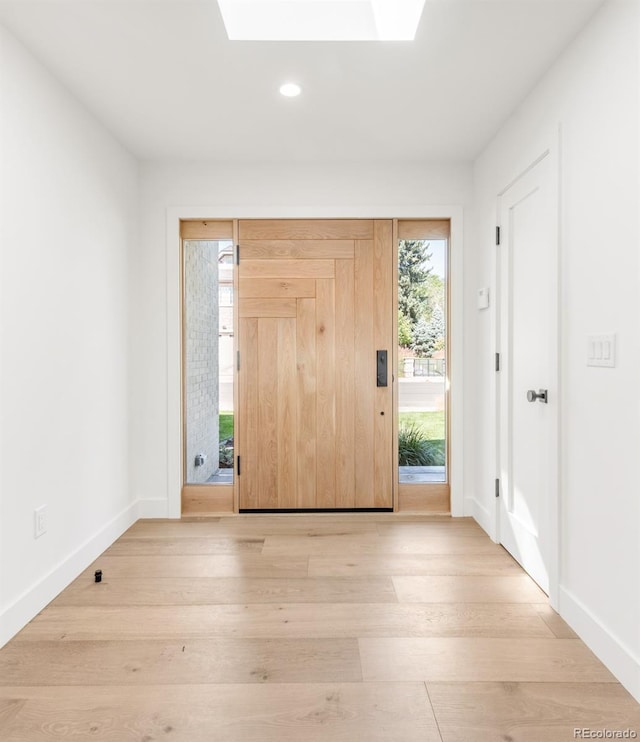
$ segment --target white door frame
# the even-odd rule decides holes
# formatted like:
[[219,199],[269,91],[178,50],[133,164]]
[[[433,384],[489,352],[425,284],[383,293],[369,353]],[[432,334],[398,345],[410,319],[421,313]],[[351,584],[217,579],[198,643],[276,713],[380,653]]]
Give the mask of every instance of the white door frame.
[[[502,200],[509,189],[546,157],[551,159],[551,170],[556,176],[555,189],[557,196],[557,257],[555,262],[549,266],[556,288],[556,305],[554,309],[557,341],[552,348],[551,364],[554,369],[555,385],[558,391],[559,402],[556,406],[551,425],[551,448],[557,452],[550,463],[549,481],[550,480],[548,533],[549,555],[549,603],[558,611],[560,575],[560,533],[561,503],[560,491],[561,471],[561,437],[560,433],[561,417],[561,347],[562,335],[561,310],[561,276],[562,254],[561,225],[562,186],[561,169],[561,133],[559,129],[543,138],[548,146],[539,146],[536,156],[531,156],[526,166],[520,169],[516,177],[512,178],[497,194],[496,215],[496,225],[500,227]],[[501,301],[500,246],[495,246],[495,265],[496,305],[494,335],[496,342],[496,351],[500,352],[501,322]],[[500,450],[500,429],[501,421],[500,398],[500,373],[496,373],[494,390],[495,410],[495,477],[499,478],[501,469]],[[493,515],[493,531],[496,536],[495,540],[500,544],[500,500],[496,497]]]
[[166,212],[166,270],[167,386],[167,478],[166,507],[160,503],[146,517],[181,518],[182,460],[182,383],[180,301],[180,219],[308,218],[312,219],[347,218],[378,219],[449,219],[451,224],[450,248],[451,254],[451,353],[450,440],[452,456],[450,462],[451,512],[454,517],[464,516],[463,461],[463,390],[464,386],[463,331],[464,316],[463,311],[463,207],[458,205],[425,206],[420,208],[403,206],[373,207],[336,205],[332,207],[306,207],[284,208],[256,204],[247,206],[169,207]]

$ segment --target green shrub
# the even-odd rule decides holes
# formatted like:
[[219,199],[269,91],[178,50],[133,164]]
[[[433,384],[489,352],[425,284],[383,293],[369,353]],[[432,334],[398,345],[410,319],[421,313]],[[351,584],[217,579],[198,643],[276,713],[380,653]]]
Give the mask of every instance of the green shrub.
[[219,468],[233,468],[234,462],[234,448],[233,437],[220,441],[219,450]]
[[429,440],[420,426],[413,422],[399,424],[399,466],[444,466],[444,458],[442,449],[436,443]]

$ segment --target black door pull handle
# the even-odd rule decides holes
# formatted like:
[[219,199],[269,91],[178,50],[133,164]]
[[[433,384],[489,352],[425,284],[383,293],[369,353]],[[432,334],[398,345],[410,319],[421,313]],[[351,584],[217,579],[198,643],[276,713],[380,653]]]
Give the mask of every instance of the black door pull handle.
[[387,350],[377,350],[377,387],[385,387],[389,384],[387,382],[388,376]]

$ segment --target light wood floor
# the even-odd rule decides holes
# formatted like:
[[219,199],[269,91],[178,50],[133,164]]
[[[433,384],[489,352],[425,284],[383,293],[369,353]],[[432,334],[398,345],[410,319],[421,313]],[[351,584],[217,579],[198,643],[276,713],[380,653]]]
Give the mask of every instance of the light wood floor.
[[[640,707],[547,604],[546,597],[502,548],[492,543],[473,521],[377,514],[318,515],[239,516],[192,522],[139,521],[0,652],[0,739],[4,742],[34,742],[57,740],[125,742],[316,742],[563,742],[574,739],[574,728],[640,731]],[[92,572],[103,569],[103,582],[95,585]]]

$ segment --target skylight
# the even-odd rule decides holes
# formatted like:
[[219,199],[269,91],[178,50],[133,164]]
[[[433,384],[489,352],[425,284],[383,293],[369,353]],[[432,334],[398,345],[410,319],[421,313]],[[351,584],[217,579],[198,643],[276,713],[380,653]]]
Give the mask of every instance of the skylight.
[[234,40],[267,41],[360,41],[383,40],[413,40],[422,12],[425,0],[218,0],[229,39]]

